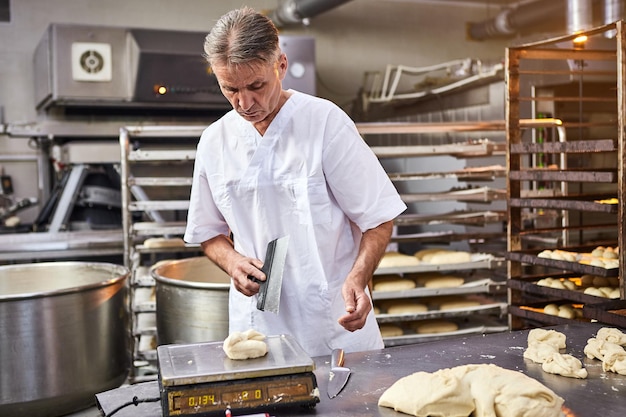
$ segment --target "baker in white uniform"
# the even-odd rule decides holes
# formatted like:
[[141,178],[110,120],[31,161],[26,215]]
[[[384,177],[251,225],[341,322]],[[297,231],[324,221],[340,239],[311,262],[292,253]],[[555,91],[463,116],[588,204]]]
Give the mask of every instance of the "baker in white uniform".
[[[222,91],[234,109],[203,131],[197,150],[185,242],[200,243],[205,254],[231,276],[229,311],[230,332],[255,329],[267,335],[291,334],[310,356],[328,355],[333,348],[340,347],[349,352],[384,348],[367,287],[390,239],[393,219],[407,209],[376,157],[360,136],[354,124],[344,112],[332,102],[281,87],[289,63],[279,47],[277,30],[268,18],[247,7],[226,13],[206,37],[205,53]],[[268,241],[290,235],[278,314],[256,310],[259,284],[248,278],[266,279],[261,271]]]

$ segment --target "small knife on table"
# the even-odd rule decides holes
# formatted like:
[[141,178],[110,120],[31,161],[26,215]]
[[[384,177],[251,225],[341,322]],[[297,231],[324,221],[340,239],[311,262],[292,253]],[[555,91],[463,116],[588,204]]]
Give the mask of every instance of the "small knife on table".
[[327,392],[330,399],[334,398],[339,394],[346,384],[349,378],[351,372],[349,368],[343,367],[344,363],[344,353],[343,349],[333,349],[331,357],[331,367],[329,377],[329,382]]

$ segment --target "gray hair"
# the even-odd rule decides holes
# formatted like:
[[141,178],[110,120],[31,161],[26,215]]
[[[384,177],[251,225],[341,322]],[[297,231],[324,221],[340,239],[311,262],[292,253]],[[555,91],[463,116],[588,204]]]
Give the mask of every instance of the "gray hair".
[[255,61],[271,62],[278,58],[280,53],[278,31],[276,27],[269,18],[248,7],[244,7],[229,12],[221,17],[206,37],[204,44],[205,57],[210,66],[217,64],[226,66],[245,64]]

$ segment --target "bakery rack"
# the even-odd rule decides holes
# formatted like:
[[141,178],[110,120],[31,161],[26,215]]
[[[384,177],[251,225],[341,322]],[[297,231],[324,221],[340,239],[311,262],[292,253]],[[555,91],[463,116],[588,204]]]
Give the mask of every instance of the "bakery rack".
[[[120,170],[122,203],[122,220],[124,247],[124,263],[131,272],[129,301],[131,314],[132,349],[133,365],[129,378],[135,382],[154,379],[156,374],[156,352],[157,342],[155,281],[150,274],[151,267],[162,260],[198,255],[201,251],[198,245],[183,243],[182,238],[185,228],[186,214],[189,204],[188,200],[197,141],[204,127],[200,126],[127,126],[120,129],[119,141],[121,152]],[[158,239],[161,244],[154,246],[149,244],[150,239]]]
[[[610,268],[580,262],[579,258],[599,246],[623,248],[625,233],[623,224],[624,178],[625,74],[624,21],[617,22],[579,33],[507,48],[506,63],[507,104],[506,108],[508,217],[507,240],[509,318],[511,329],[568,323],[577,320],[599,320],[597,309],[587,308],[609,299],[586,294],[580,280],[584,275],[602,278],[619,277],[620,299],[624,300],[626,287],[622,273],[625,259],[624,251],[619,251],[619,268]],[[566,133],[557,137],[553,129],[538,126],[524,131],[522,119],[529,116],[538,120],[547,115],[563,121],[560,129]],[[546,304],[573,305],[579,313],[573,318],[556,316],[544,313]],[[551,288],[537,284],[546,276],[578,283],[575,289]],[[566,260],[539,256],[545,250],[559,250],[577,254],[578,258]],[[583,34],[586,38],[586,43],[576,43],[575,39]]]

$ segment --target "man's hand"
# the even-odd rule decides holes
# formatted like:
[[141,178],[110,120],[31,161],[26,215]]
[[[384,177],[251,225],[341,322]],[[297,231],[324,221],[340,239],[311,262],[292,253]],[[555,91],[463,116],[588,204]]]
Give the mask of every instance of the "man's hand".
[[338,319],[338,323],[347,330],[352,332],[361,329],[365,324],[368,315],[372,307],[370,299],[360,284],[355,285],[352,280],[346,280],[342,288],[342,295],[344,299],[347,313]]
[[263,263],[260,259],[245,257],[234,249],[232,241],[224,235],[219,235],[202,243],[201,246],[206,256],[214,262],[230,276],[233,281],[234,286],[238,291],[247,296],[251,296],[259,292],[260,286],[258,282],[266,280],[266,276],[261,270]]

